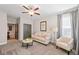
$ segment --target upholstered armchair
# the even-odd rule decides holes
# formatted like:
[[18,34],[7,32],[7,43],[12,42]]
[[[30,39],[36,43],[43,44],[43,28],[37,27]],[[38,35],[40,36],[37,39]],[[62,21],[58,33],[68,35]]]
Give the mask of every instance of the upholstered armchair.
[[69,54],[73,47],[73,39],[69,37],[60,37],[60,38],[56,40],[56,46],[66,50],[68,51],[68,55]]

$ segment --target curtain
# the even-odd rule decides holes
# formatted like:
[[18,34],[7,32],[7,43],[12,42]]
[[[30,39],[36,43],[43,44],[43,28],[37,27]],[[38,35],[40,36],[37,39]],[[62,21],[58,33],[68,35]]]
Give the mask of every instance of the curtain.
[[62,23],[61,14],[60,14],[56,16],[58,17],[57,18],[58,22],[57,21],[58,25],[58,30],[57,37],[58,39],[61,35],[62,30],[61,32],[62,26],[61,28]]
[[79,54],[79,9],[78,7],[77,14],[77,19],[76,24],[77,22],[76,29],[76,40],[77,38],[76,45],[76,54]]
[[72,14],[72,24],[73,32],[74,44],[75,54],[79,54],[79,8],[70,14]]
[[72,23],[72,36],[74,40],[74,47],[73,47],[75,51],[76,49],[76,44],[77,40],[76,35],[76,31],[77,27],[76,29],[77,25],[77,13],[78,13],[76,9],[75,11],[73,11],[71,12],[72,18],[71,17],[72,21],[71,19]]

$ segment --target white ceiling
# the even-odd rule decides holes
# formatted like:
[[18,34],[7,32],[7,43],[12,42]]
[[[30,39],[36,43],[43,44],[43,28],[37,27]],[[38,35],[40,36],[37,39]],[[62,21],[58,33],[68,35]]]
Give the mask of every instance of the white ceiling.
[[[78,5],[76,4],[39,4],[40,8],[39,11],[42,17],[46,17],[46,16],[54,14],[64,10],[66,10],[70,8],[72,8]],[[20,5],[18,4],[0,4],[0,10],[4,11],[9,15],[15,17],[19,17],[23,14],[21,12],[26,10]],[[26,15],[27,15],[27,14],[26,13]],[[37,17],[38,17],[38,16],[37,15]]]

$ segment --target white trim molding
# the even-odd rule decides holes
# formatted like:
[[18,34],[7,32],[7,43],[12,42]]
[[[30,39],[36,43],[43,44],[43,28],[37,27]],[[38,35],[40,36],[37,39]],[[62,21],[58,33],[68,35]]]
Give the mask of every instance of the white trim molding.
[[8,44],[6,43],[8,42],[4,42],[0,43],[0,45]]

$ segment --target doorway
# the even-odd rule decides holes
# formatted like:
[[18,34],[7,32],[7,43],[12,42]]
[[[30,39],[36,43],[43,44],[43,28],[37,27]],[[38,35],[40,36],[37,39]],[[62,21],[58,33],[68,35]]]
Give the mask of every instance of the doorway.
[[10,40],[14,39],[18,39],[18,24],[8,24],[7,28],[8,27],[7,35],[7,39]]

